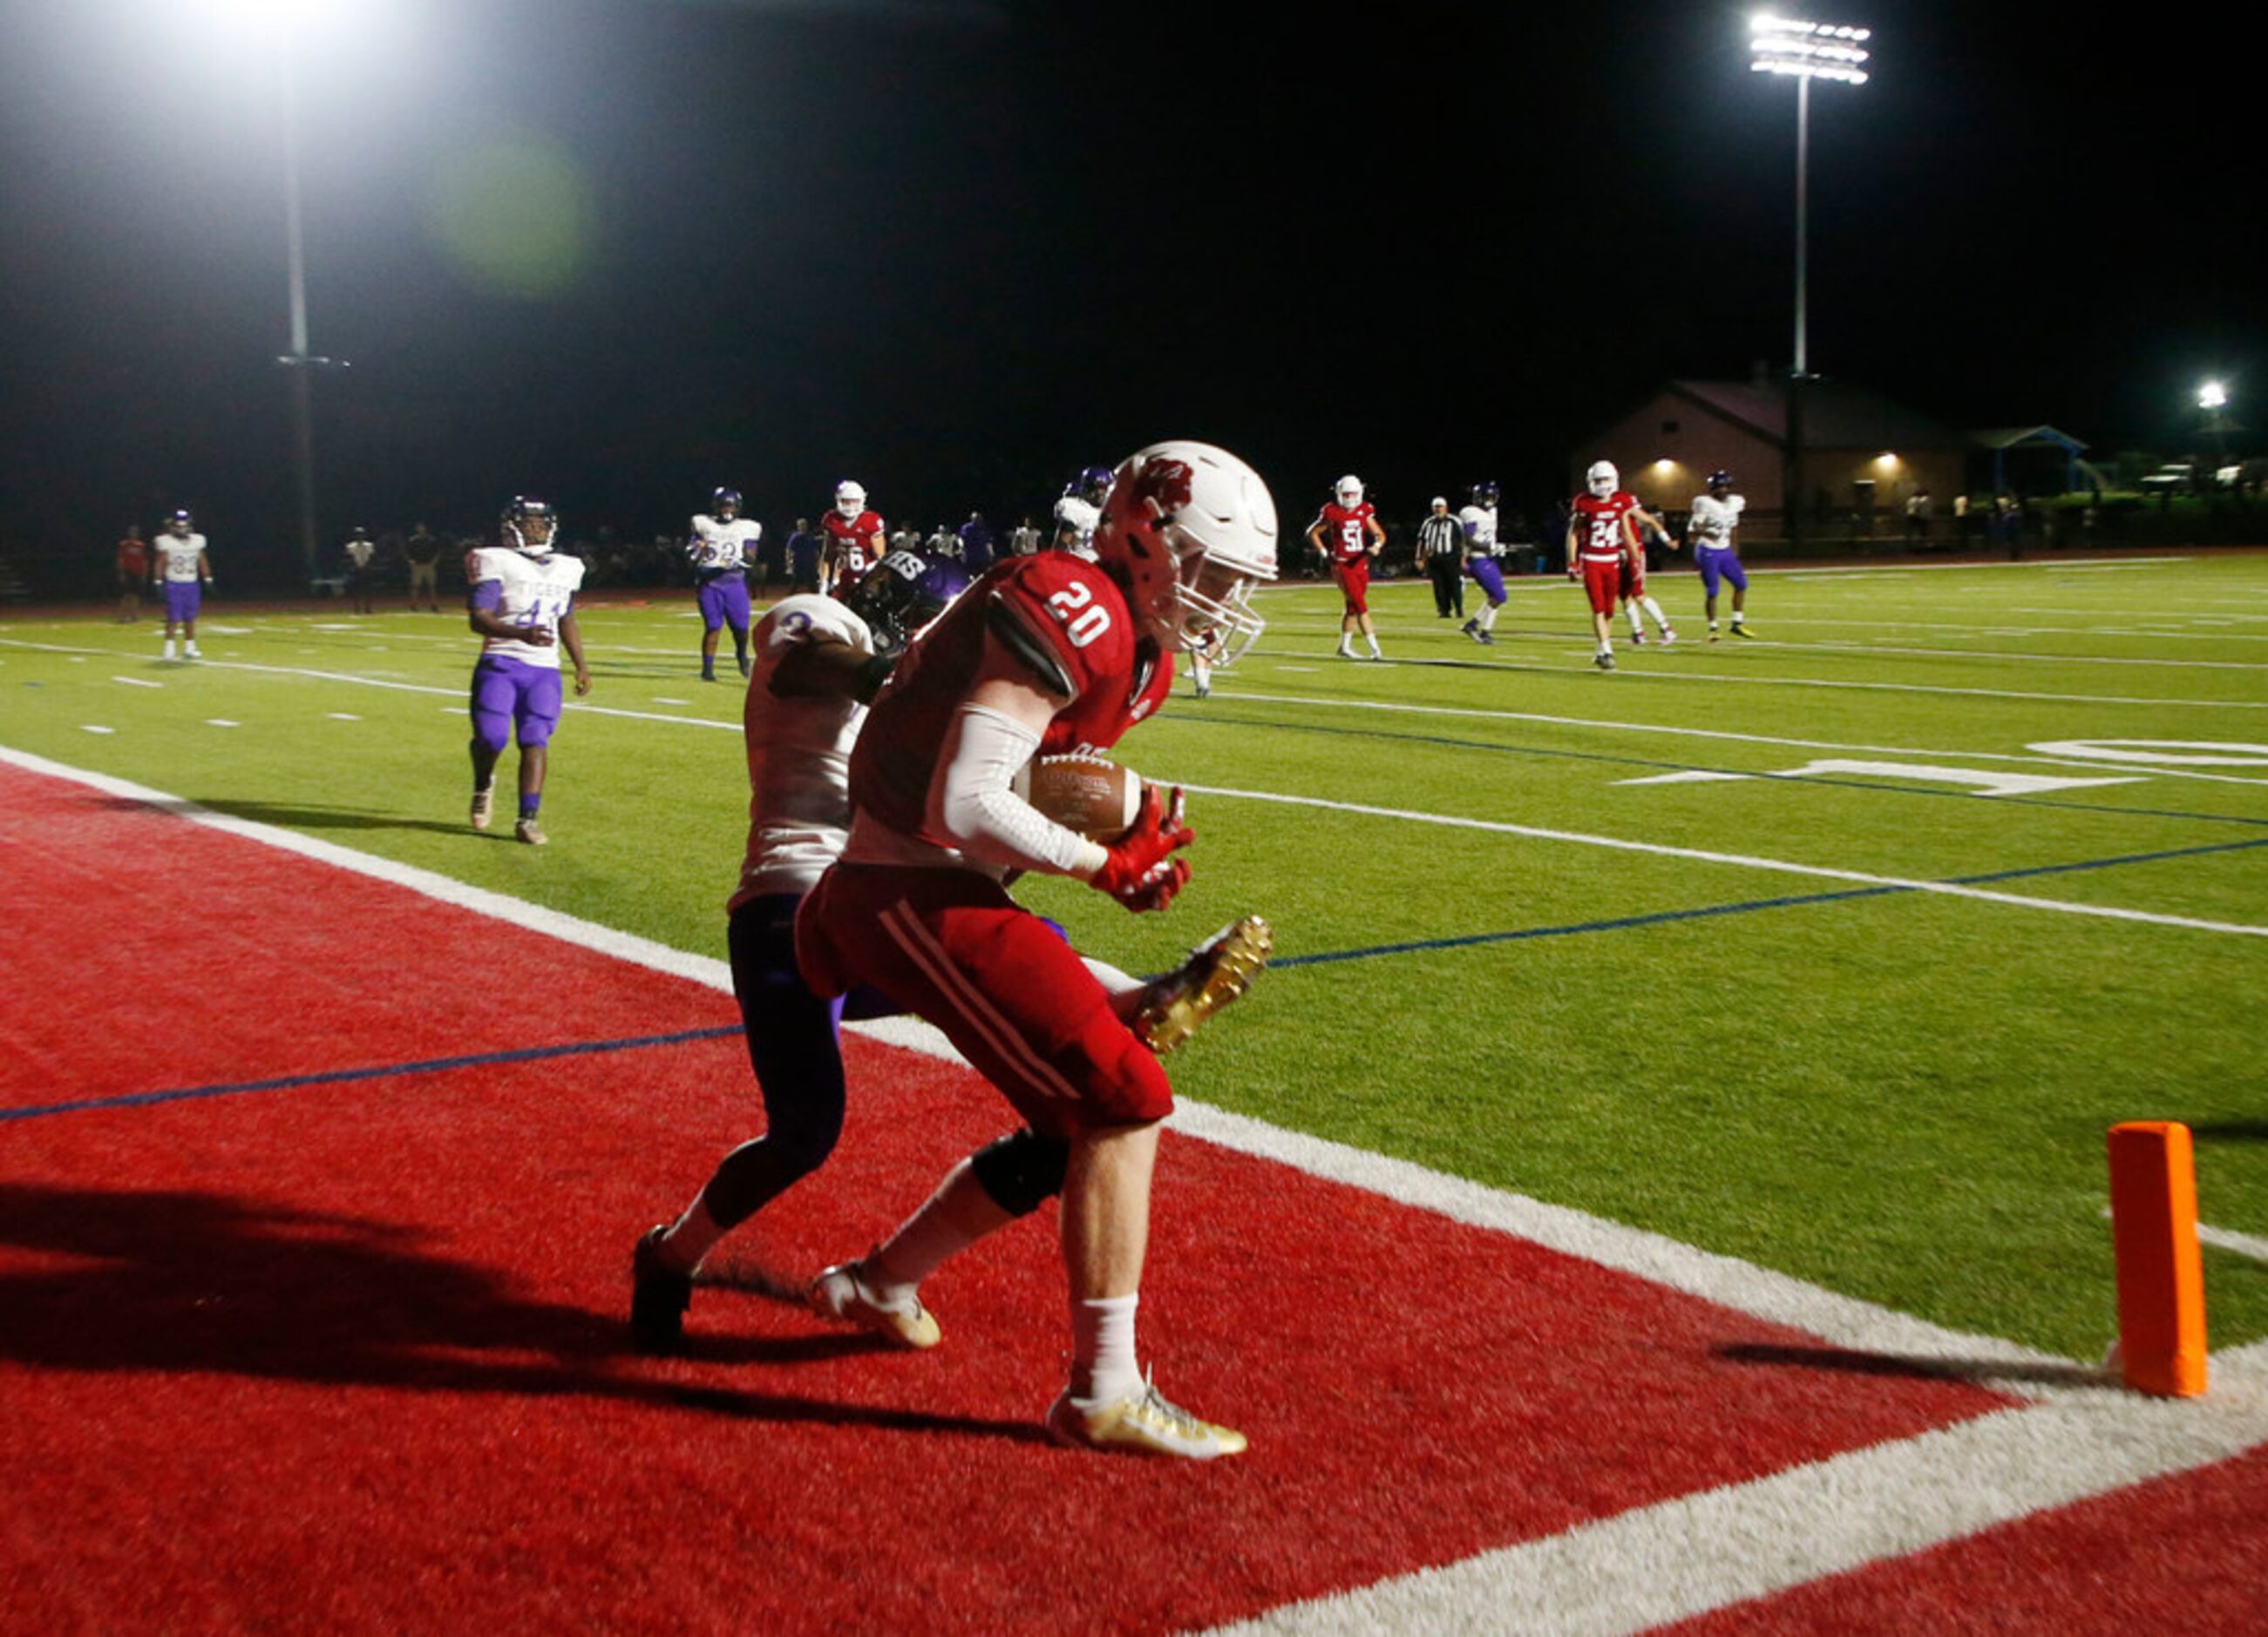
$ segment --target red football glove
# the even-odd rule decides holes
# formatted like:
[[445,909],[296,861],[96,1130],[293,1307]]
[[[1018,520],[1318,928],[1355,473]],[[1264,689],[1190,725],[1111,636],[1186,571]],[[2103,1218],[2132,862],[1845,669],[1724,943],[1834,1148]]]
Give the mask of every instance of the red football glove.
[[1163,910],[1188,881],[1190,870],[1187,861],[1170,856],[1194,840],[1194,830],[1184,822],[1184,793],[1176,786],[1168,804],[1161,804],[1155,786],[1146,786],[1133,824],[1123,837],[1108,848],[1105,863],[1088,882],[1136,911]]

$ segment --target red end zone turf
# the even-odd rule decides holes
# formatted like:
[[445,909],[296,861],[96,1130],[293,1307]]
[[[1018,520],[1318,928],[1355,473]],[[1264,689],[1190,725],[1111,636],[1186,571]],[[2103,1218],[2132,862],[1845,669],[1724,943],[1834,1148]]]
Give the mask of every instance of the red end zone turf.
[[[1210,1625],[1963,1418],[2003,1402],[1960,1384],[1801,1367],[1804,1338],[1591,1265],[1203,1143],[1169,1138],[1162,1161],[1143,1338],[1169,1394],[1251,1434],[1250,1455],[1204,1469],[1054,1450],[1036,1423],[1063,1377],[1066,1329],[1049,1212],[976,1250],[927,1287],[946,1339],[932,1354],[888,1353],[786,1305],[730,1288],[699,1292],[685,1360],[638,1360],[622,1340],[628,1250],[642,1228],[674,1211],[759,1117],[739,1042],[730,1039],[542,1062],[486,1066],[0,1123],[0,1593],[17,1628],[814,1630],[844,1626],[1050,1632]],[[0,837],[11,861],[8,958],[64,948],[0,996],[0,1036],[10,1051],[7,1105],[695,1028],[730,1015],[728,999],[696,984],[523,932],[391,886],[67,785],[0,769]],[[851,1127],[833,1164],[727,1244],[725,1260],[798,1282],[885,1230],[961,1151],[1005,1127],[1006,1105],[964,1069],[853,1039]],[[158,847],[184,892],[153,891],[147,860]]]

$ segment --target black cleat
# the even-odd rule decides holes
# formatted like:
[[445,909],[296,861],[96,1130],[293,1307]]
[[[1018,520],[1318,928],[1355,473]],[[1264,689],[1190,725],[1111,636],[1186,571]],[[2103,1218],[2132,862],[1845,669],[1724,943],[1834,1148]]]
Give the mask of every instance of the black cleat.
[[745,679],[750,677],[752,669],[751,661],[748,656],[744,653],[736,657],[740,675]]
[[683,1316],[689,1304],[694,1282],[690,1274],[681,1272],[663,1263],[659,1248],[667,1225],[657,1224],[640,1238],[634,1251],[632,1265],[633,1287],[630,1323],[633,1344],[637,1351],[653,1355],[674,1353],[682,1340]]
[[1754,634],[1742,623],[1736,623],[1730,627],[1733,635],[1739,638],[1753,639]]

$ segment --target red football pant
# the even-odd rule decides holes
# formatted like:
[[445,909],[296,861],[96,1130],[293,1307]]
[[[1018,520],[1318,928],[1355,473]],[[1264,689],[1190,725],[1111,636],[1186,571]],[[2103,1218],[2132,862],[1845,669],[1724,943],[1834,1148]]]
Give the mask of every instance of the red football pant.
[[1621,559],[1592,560],[1587,557],[1581,562],[1583,581],[1591,608],[1594,613],[1610,615],[1615,611],[1621,582]]
[[1368,613],[1366,596],[1369,581],[1369,564],[1366,557],[1354,562],[1334,564],[1333,571],[1344,598],[1344,609],[1347,616],[1361,616]]
[[1155,1056],[1116,1016],[1109,996],[1070,945],[986,875],[966,870],[837,865],[805,899],[795,926],[799,966],[814,993],[831,996],[855,984],[867,984],[940,1029],[1035,1130],[1057,1137],[1162,1119],[1173,1108],[1171,1087]]

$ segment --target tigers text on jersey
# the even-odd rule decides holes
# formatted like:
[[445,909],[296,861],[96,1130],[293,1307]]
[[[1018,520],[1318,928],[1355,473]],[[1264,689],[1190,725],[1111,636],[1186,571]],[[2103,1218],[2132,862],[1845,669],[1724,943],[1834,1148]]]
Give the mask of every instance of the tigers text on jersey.
[[777,696],[770,686],[783,661],[800,649],[832,644],[866,656],[875,652],[871,630],[858,616],[833,597],[806,593],[790,596],[774,606],[755,628],[751,642],[753,667],[744,707],[745,745],[750,791],[748,840],[740,880],[729,908],[762,895],[807,892],[844,848],[851,817],[849,771],[851,751],[868,712],[849,696]]
[[1458,514],[1469,550],[1475,556],[1494,556],[1497,550],[1498,510],[1496,506],[1475,504],[1465,506]]
[[952,852],[952,839],[925,831],[930,793],[958,710],[969,693],[992,630],[1030,662],[1035,685],[1069,697],[1047,727],[1037,755],[1107,749],[1168,697],[1174,675],[1171,659],[1142,636],[1117,585],[1099,567],[1065,552],[1007,559],[983,576],[911,645],[877,699],[850,760],[850,788],[859,817],[850,854],[858,858],[870,822],[894,835]]
[[1691,504],[1689,528],[1695,543],[1721,549],[1730,546],[1732,533],[1746,504],[1743,497],[1735,494],[1721,499],[1705,493],[1695,498]]
[[1619,490],[1604,499],[1587,493],[1575,497],[1572,510],[1580,532],[1579,549],[1583,562],[1604,562],[1617,559],[1628,547],[1630,532],[1635,527],[1630,519],[1639,505],[1633,493]]
[[206,536],[194,533],[183,538],[168,533],[159,535],[152,543],[159,559],[161,579],[166,582],[178,584],[195,583],[200,579],[199,560],[206,547]]
[[553,640],[542,645],[490,636],[484,639],[483,656],[508,657],[531,666],[559,668],[558,624],[572,609],[574,596],[584,579],[585,564],[581,558],[556,551],[536,557],[512,548],[479,548],[468,555],[470,606],[488,608],[504,623],[548,632]]
[[1349,564],[1366,557],[1368,551],[1367,524],[1375,515],[1375,507],[1366,500],[1351,508],[1342,507],[1336,500],[1324,504],[1320,518],[1324,528],[1327,551],[1335,564]]
[[740,570],[754,560],[762,530],[761,523],[747,519],[718,520],[705,513],[692,517],[688,554],[696,568],[704,574]]

